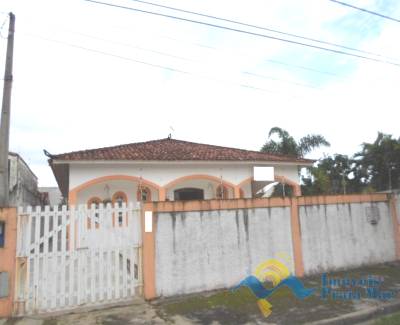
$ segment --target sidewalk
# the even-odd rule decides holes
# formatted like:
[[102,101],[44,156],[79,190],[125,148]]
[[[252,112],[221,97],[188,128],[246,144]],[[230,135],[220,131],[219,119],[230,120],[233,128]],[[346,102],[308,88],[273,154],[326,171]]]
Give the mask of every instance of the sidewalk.
[[[361,323],[388,313],[394,313],[400,310],[400,262],[396,262],[346,271],[328,273],[329,278],[346,278],[361,279],[370,275],[381,276],[383,281],[379,289],[393,292],[395,297],[386,301],[375,299],[368,299],[365,294],[358,300],[345,300],[321,299],[321,275],[303,279],[304,285],[308,288],[316,288],[315,294],[303,300],[298,300],[287,287],[283,287],[276,291],[268,300],[272,305],[272,313],[267,319],[261,314],[256,303],[256,299],[248,288],[241,287],[238,291],[222,290],[208,293],[188,295],[179,297],[164,299],[159,299],[149,304],[139,299],[133,304],[128,306],[104,309],[88,312],[83,312],[48,318],[35,318],[13,319],[6,322],[0,320],[0,325],[33,325],[98,324],[111,325],[134,324],[183,324],[208,324],[212,325],[223,324],[350,324]],[[360,291],[365,292],[364,287],[356,287]],[[366,322],[371,325],[375,322]]]

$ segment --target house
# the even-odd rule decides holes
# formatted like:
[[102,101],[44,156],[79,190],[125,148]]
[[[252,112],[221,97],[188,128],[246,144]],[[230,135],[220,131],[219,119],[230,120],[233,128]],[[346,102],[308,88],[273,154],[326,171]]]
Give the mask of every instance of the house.
[[294,195],[300,195],[299,176],[299,168],[312,165],[312,160],[287,156],[197,143],[178,140],[169,137],[164,139],[66,153],[53,155],[45,151],[49,158],[49,164],[52,169],[63,196],[67,198],[70,205],[85,204],[98,204],[102,202],[121,202],[212,199],[251,198],[269,182],[254,182],[254,167],[265,166],[274,167],[275,180],[292,187]]
[[64,200],[58,187],[39,187],[39,190],[43,198],[42,200],[45,204],[42,205],[48,205],[52,206],[59,205],[64,203]]
[[27,206],[29,205],[34,206],[40,204],[40,194],[38,191],[38,180],[36,176],[18,153],[9,152],[8,157],[9,186],[9,202],[10,206]]

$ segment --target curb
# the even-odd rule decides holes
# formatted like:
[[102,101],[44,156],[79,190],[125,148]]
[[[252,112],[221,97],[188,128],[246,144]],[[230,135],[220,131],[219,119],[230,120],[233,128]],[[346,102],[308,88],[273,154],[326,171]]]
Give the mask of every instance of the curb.
[[391,303],[383,304],[379,306],[370,307],[364,310],[359,311],[328,319],[307,323],[304,324],[308,325],[348,325],[362,322],[370,320],[378,316],[382,316],[384,315],[393,313],[400,310],[400,301],[396,301]]

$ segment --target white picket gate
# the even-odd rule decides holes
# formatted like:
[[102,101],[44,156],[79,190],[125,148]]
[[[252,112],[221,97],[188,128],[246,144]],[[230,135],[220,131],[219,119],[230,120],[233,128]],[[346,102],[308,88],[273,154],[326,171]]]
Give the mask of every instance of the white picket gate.
[[111,205],[88,208],[84,206],[74,207],[52,207],[19,209],[18,214],[16,297],[20,314],[46,313],[85,306],[105,304],[128,301],[141,292],[142,281],[141,266],[141,238],[140,205],[134,204],[111,207]]

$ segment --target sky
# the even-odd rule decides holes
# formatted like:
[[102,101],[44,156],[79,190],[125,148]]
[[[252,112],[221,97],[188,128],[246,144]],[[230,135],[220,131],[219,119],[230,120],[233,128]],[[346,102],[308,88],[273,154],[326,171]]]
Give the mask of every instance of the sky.
[[[316,159],[334,153],[351,155],[359,150],[362,142],[373,142],[379,131],[399,137],[399,100],[400,66],[372,61],[267,38],[80,0],[35,1],[23,0],[1,0],[0,5],[0,77],[4,75],[7,27],[7,13],[11,11],[16,15],[10,144],[10,150],[20,154],[38,177],[40,186],[57,186],[42,149],[52,154],[164,138],[170,133],[177,139],[254,150],[259,150],[267,139],[270,128],[277,126],[285,129],[297,139],[307,134],[321,134],[331,143],[331,147],[317,150],[307,157]],[[328,0],[245,0],[238,1],[184,0],[148,1],[155,3],[232,20],[320,40],[374,53],[366,56],[400,64],[399,23],[334,3]],[[365,54],[258,29],[144,4],[133,0],[103,0],[115,5],[156,12],[314,45],[361,55]],[[350,4],[400,19],[400,2],[396,0],[345,0]]]

